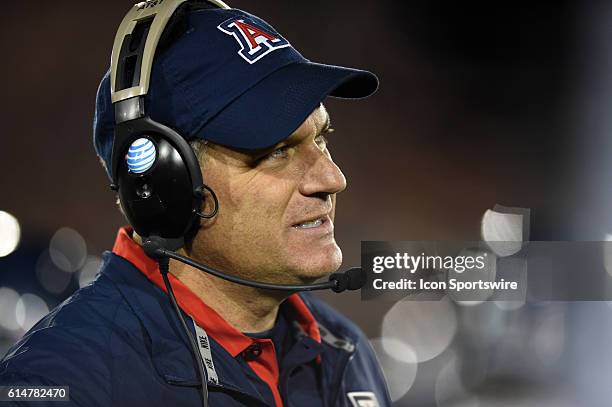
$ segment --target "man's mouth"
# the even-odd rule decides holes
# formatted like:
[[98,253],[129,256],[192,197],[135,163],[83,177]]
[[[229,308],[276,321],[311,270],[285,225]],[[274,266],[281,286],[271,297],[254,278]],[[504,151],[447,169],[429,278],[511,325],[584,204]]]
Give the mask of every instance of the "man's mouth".
[[293,227],[301,229],[307,229],[319,227],[321,225],[322,225],[325,220],[323,218],[319,218],[311,221],[308,221],[294,225],[293,226]]
[[292,227],[296,229],[313,229],[318,228],[322,226],[326,227],[331,226],[333,227],[329,215],[325,214],[322,214],[311,218],[302,220],[298,223],[293,224]]

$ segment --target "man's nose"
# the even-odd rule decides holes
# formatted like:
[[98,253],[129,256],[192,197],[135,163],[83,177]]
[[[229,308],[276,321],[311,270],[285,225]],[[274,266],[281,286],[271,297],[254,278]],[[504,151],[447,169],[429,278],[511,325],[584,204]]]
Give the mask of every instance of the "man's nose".
[[300,191],[304,196],[323,195],[325,196],[341,192],[346,188],[347,184],[346,178],[340,169],[332,159],[328,152],[318,151],[316,156],[310,164],[305,173],[300,186]]

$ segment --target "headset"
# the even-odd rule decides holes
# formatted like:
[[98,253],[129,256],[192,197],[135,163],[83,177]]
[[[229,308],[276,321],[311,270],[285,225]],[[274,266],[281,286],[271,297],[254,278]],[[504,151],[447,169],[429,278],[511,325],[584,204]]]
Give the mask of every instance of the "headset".
[[[111,188],[118,193],[123,212],[136,233],[143,238],[143,248],[146,254],[158,261],[168,295],[188,339],[199,370],[203,407],[208,405],[207,377],[197,343],[178,306],[168,277],[170,257],[223,279],[256,288],[291,291],[305,291],[331,289],[336,292],[360,289],[365,283],[365,273],[359,268],[353,268],[344,273],[333,273],[327,282],[304,285],[280,285],[244,279],[209,267],[175,252],[185,245],[198,229],[201,218],[213,218],[219,210],[219,202],[213,190],[204,184],[198,159],[187,141],[173,129],[152,119],[146,114],[145,97],[148,92],[154,56],[166,28],[178,9],[193,6],[203,8],[230,8],[221,0],[198,1],[181,0],[149,0],[134,5],[122,20],[115,37],[111,60],[110,88],[115,115],[115,128],[110,171],[112,180]],[[212,198],[212,210],[207,215],[201,212],[207,194]]]
[[[208,218],[214,216],[218,209],[218,202],[213,191],[203,183],[201,171],[197,158],[186,140],[174,130],[151,119],[145,114],[144,98],[148,91],[154,55],[163,32],[168,22],[179,6],[190,4],[185,0],[155,0],[136,4],[126,15],[118,29],[114,42],[111,61],[111,98],[115,111],[115,136],[112,149],[111,169],[112,181],[111,188],[118,192],[123,212],[136,232],[142,237],[157,236],[164,239],[164,247],[170,250],[177,250],[185,245],[185,236],[198,226],[200,217]],[[207,215],[200,213],[206,190],[210,193],[215,205],[213,211]],[[229,8],[224,2],[216,0],[206,3],[221,8]]]

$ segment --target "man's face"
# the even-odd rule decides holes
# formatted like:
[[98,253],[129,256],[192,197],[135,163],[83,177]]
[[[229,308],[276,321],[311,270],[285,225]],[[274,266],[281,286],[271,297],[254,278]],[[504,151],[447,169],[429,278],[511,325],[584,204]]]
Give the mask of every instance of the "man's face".
[[213,219],[204,222],[194,241],[192,256],[210,265],[232,273],[264,281],[287,284],[309,282],[338,270],[343,256],[334,238],[335,194],[345,189],[346,179],[336,164],[332,161],[325,136],[329,129],[329,117],[324,107],[320,104],[290,137],[270,149],[254,151],[239,151],[216,145],[209,145],[203,167],[204,182],[216,192],[219,202],[219,212]]

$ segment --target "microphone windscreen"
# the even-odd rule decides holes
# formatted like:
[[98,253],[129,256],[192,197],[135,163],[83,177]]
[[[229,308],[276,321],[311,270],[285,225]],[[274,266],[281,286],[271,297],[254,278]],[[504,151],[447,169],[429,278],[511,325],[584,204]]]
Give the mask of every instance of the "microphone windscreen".
[[350,269],[344,273],[347,277],[348,280],[347,285],[347,290],[356,290],[360,289],[365,285],[366,281],[366,273],[361,267],[355,267]]
[[361,288],[365,285],[366,279],[366,272],[359,267],[356,267],[342,273],[335,273],[330,276],[329,281],[335,281],[335,286],[331,288],[333,291],[338,293],[347,290],[356,290]]

